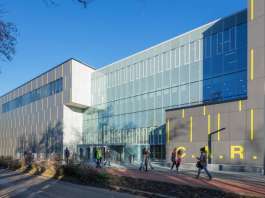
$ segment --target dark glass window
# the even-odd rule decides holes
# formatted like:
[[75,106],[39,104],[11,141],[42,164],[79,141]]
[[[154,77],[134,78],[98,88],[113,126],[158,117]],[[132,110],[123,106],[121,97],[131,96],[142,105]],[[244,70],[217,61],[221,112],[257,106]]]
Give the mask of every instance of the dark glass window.
[[[209,35],[208,32],[203,40],[204,44],[205,52],[203,60],[203,103],[212,103],[245,98],[247,97],[247,25],[244,23],[222,30],[223,29],[215,30],[215,26],[211,27],[214,29],[208,30],[216,33]],[[212,48],[212,54],[210,57],[208,52],[207,54],[209,48]],[[210,44],[209,40],[213,40]],[[219,27],[217,23],[216,27]]]
[[16,98],[2,105],[2,111],[3,113],[11,111],[14,109],[21,107],[28,104],[46,97],[60,92],[63,90],[63,79],[61,78],[58,79],[49,83],[22,96]]

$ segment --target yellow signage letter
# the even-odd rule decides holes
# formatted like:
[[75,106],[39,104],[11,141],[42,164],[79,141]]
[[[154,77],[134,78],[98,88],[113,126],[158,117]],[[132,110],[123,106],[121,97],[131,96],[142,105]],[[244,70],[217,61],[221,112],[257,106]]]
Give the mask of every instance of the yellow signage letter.
[[239,155],[239,159],[243,160],[244,158],[244,147],[239,145],[231,145],[230,150],[230,155],[231,159],[235,159],[237,155],[238,157]]

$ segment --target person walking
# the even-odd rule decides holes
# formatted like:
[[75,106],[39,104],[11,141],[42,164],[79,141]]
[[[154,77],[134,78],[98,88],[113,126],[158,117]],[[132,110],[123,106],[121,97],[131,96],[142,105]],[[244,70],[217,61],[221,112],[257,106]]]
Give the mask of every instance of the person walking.
[[179,168],[182,160],[183,151],[184,150],[181,149],[177,150],[176,159],[176,168],[177,174],[179,172]]
[[105,155],[105,161],[104,163],[105,167],[107,164],[110,168],[111,164],[111,153],[110,149],[107,149]]
[[140,164],[139,170],[141,171],[144,167],[146,160],[147,149],[145,147],[142,151],[142,160]]
[[148,159],[149,161],[148,156],[148,151],[149,150],[145,149],[144,156],[144,168],[147,173],[148,169],[148,162],[149,164]]
[[69,163],[70,152],[67,146],[64,152],[66,161],[67,166]]
[[152,171],[154,169],[151,162],[151,152],[149,148],[147,151],[147,166],[149,166]]
[[101,150],[98,148],[96,150],[96,168],[101,168],[101,164],[102,156]]
[[[171,160],[172,164],[171,169],[172,171],[175,165],[176,166],[176,148],[174,148],[171,154]],[[177,168],[178,167],[176,167],[176,168]]]
[[202,169],[203,170],[204,170],[207,175],[209,178],[210,181],[212,179],[212,175],[210,173],[207,168],[207,153],[205,147],[202,147],[200,150],[200,157],[197,157],[198,160],[196,165],[198,169],[198,172],[196,178],[198,179],[200,175]]

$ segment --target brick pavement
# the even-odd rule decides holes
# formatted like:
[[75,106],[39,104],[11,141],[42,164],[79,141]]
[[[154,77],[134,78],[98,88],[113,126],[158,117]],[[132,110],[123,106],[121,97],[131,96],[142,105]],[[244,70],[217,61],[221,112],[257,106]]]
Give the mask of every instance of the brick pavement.
[[146,172],[135,169],[129,169],[122,167],[117,168],[107,168],[103,170],[108,173],[119,176],[126,176],[134,178],[144,179],[165,182],[173,183],[177,185],[187,185],[207,188],[220,189],[227,192],[231,192],[243,195],[261,197],[265,197],[265,180],[264,176],[258,176],[252,175],[251,180],[248,177],[248,175],[243,175],[238,174],[234,175],[223,175],[222,173],[214,174],[213,173],[214,179],[210,181],[205,177],[201,177],[200,179],[196,179],[195,176],[196,173],[191,171],[184,171],[178,174],[176,172],[166,171],[150,171]]

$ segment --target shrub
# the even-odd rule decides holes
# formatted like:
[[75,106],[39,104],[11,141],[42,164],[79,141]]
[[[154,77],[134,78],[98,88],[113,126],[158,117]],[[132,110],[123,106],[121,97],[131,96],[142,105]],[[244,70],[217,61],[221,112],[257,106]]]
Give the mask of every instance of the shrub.
[[17,160],[10,160],[8,163],[8,169],[13,170],[17,170],[21,168],[22,164],[20,160],[16,159]]
[[3,168],[8,168],[12,170],[16,170],[20,168],[21,166],[21,162],[19,160],[15,160],[10,156],[0,156],[0,167]]
[[103,185],[107,185],[110,178],[110,176],[106,173],[99,172],[98,170],[94,168],[89,166],[77,165],[67,165],[63,166],[63,173],[65,177],[70,177],[78,179],[81,182],[86,184]]
[[3,168],[7,168],[8,166],[8,160],[11,160],[7,158],[9,157],[1,156],[0,157],[0,167]]

